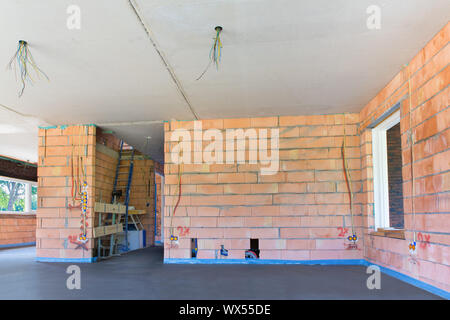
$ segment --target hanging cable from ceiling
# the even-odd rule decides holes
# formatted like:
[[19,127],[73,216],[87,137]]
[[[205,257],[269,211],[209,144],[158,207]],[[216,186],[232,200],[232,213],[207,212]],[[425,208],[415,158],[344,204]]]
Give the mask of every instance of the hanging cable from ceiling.
[[34,80],[30,72],[32,69],[38,78],[44,77],[49,80],[48,76],[39,68],[35,62],[27,42],[23,40],[19,40],[17,49],[15,53],[11,59],[7,67],[11,70],[14,68],[15,74],[17,80],[17,73],[19,73],[20,80],[22,84],[22,86],[19,92],[19,97],[22,96],[26,86],[26,82],[33,84]]
[[216,33],[216,37],[214,39],[213,45],[212,45],[209,56],[210,60],[207,66],[203,72],[196,80],[200,80],[207,71],[213,62],[215,64],[217,71],[218,69],[221,58],[222,49],[222,45],[220,37],[220,33],[221,33],[223,28],[220,26],[216,26],[215,29]]

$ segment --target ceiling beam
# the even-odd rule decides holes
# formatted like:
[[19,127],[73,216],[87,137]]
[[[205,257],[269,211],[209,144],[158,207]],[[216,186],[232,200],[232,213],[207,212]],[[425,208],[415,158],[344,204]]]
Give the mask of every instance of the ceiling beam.
[[0,157],[0,176],[30,181],[37,181],[37,166],[33,164],[20,161],[3,157]]

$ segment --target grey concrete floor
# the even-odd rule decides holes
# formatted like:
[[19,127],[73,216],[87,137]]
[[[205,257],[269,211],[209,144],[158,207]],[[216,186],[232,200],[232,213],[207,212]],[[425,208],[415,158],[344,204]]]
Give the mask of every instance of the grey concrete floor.
[[160,246],[131,252],[122,256],[91,264],[78,264],[81,269],[81,290],[68,290],[66,286],[68,263],[43,263],[34,261],[35,249],[31,247],[14,249],[0,250],[0,299],[187,299],[276,299],[439,299],[439,297],[382,273],[380,290],[369,290],[366,286],[367,277],[366,268],[362,266],[248,265],[163,265],[163,250]]

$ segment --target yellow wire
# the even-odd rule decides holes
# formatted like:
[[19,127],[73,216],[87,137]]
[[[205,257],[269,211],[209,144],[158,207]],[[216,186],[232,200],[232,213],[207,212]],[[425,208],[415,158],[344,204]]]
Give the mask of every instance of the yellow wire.
[[413,218],[413,236],[414,242],[416,241],[415,208],[414,198],[415,198],[414,172],[414,154],[413,150],[414,144],[414,138],[412,126],[412,110],[411,87],[411,77],[410,72],[408,64],[406,67],[408,72],[408,82],[409,104],[409,130],[410,128],[409,136],[411,147],[410,145],[411,157],[411,173],[412,193],[411,202]]
[[347,160],[345,156],[346,152],[346,128],[345,113],[344,116],[344,134],[343,149],[344,169],[347,176],[348,181],[348,185],[350,196],[350,209],[351,217],[352,231],[352,235],[355,235],[354,228],[353,206],[353,199],[352,182],[349,170],[348,169],[348,165]]

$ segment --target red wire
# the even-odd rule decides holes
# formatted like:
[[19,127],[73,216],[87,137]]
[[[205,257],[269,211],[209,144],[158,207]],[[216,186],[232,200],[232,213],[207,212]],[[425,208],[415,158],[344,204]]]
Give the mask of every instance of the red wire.
[[177,202],[174,209],[173,216],[175,216],[176,211],[178,207],[181,197],[181,190],[182,192],[181,185],[182,187],[181,180],[181,176],[180,174],[179,183],[179,193]]

